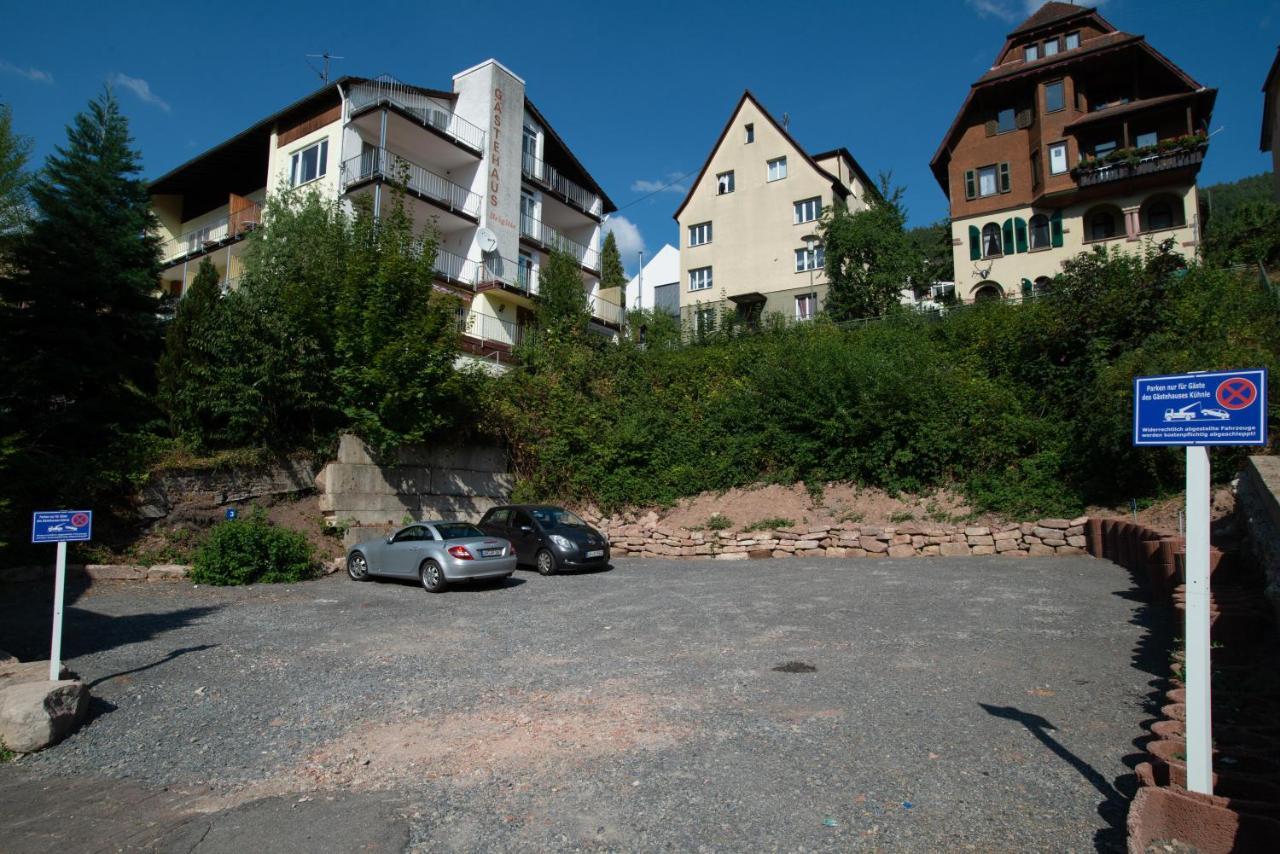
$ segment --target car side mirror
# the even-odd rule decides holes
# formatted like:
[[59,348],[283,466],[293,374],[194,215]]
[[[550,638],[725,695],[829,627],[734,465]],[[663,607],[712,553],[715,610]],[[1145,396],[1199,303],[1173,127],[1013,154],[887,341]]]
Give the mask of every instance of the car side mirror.
[[395,535],[393,534],[389,534],[386,539],[387,544],[392,544],[394,541]]

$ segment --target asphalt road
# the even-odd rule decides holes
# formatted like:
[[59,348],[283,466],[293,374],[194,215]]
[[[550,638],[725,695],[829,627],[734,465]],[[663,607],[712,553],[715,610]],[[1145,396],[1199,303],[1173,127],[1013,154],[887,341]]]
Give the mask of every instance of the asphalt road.
[[[727,563],[622,559],[611,572],[547,578],[523,571],[503,585],[458,589],[437,597],[398,582],[353,583],[341,576],[298,585],[236,589],[108,583],[74,591],[64,643],[69,665],[94,687],[93,720],[63,745],[0,767],[0,834],[5,850],[355,851],[514,850],[1121,850],[1134,740],[1140,736],[1168,628],[1140,602],[1125,571],[1101,560],[1063,557],[1040,559],[789,560]],[[45,653],[48,595],[0,588],[0,646],[28,659]]]

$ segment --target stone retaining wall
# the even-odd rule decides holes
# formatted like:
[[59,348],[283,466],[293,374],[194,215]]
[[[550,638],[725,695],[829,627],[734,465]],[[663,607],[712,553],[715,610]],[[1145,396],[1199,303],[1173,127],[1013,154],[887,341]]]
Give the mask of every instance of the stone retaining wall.
[[633,523],[609,518],[588,520],[608,536],[614,556],[681,558],[711,558],[733,560],[752,558],[820,557],[891,557],[989,555],[997,554],[1015,557],[1086,553],[1085,529],[1087,517],[1007,524],[996,527],[943,525],[909,523],[881,526],[847,524],[793,527],[751,532],[692,530],[661,526],[652,515]]
[[1266,593],[1280,620],[1280,456],[1253,456],[1248,459],[1240,477],[1237,492],[1237,506],[1247,526],[1249,549],[1266,576]]

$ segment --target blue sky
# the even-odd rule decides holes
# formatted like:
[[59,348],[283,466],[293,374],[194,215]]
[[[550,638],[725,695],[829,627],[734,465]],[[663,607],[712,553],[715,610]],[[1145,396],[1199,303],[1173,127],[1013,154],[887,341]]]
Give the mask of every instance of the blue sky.
[[[749,87],[774,115],[790,114],[792,134],[811,151],[847,146],[871,174],[890,169],[902,185],[913,226],[944,217],[947,203],[927,165],[972,81],[990,65],[1006,34],[1038,4],[1019,0],[899,0],[893,3],[811,2],[794,6],[774,2],[520,3],[490,0],[483,4],[314,2],[201,5],[146,3],[86,4],[49,0],[43,3],[10,4],[4,13],[6,37],[0,40],[0,100],[13,106],[16,129],[34,139],[37,162],[65,138],[64,125],[109,79],[115,82],[150,178],[160,174],[320,86],[303,55],[328,50],[347,58],[333,64],[335,74],[373,75],[384,72],[414,83],[448,89],[453,73],[493,55],[526,79],[531,97],[621,209],[614,220],[630,271],[640,242],[650,254],[677,237],[673,214],[685,183],[649,195],[650,189],[698,171],[742,90]],[[1270,170],[1269,158],[1258,151],[1262,84],[1280,39],[1280,1],[1105,0],[1100,8],[1117,28],[1145,36],[1204,85],[1219,88],[1213,140],[1200,180],[1208,184]]]

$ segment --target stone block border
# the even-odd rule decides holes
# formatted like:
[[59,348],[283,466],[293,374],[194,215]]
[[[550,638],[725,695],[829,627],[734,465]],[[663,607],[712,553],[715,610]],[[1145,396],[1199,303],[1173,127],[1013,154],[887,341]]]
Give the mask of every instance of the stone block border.
[[1080,555],[1089,553],[1086,532],[1089,517],[1070,519],[1047,518],[1032,522],[1010,523],[995,527],[906,523],[886,526],[846,524],[783,528],[759,532],[699,531],[662,526],[651,516],[635,522],[588,518],[609,538],[613,556],[735,560],[798,557],[834,557],[897,558],[934,556],[1001,555],[1012,557],[1059,555]]

